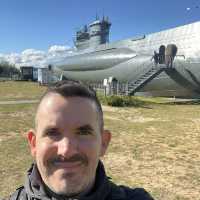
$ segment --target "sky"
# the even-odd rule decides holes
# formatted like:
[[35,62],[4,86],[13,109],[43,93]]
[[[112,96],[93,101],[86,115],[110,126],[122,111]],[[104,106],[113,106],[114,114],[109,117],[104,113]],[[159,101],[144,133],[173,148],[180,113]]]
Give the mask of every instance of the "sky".
[[110,32],[110,42],[125,39],[129,37],[138,36],[159,31],[197,21],[200,21],[200,0],[169,0],[165,1],[159,0],[77,0],[0,0],[1,5],[0,16],[0,60],[4,59],[12,63],[23,63],[25,64],[37,61],[41,61],[48,57],[54,56],[64,52],[70,52],[70,48],[73,47],[73,41],[76,30],[80,28],[84,25],[90,23],[95,19],[97,14],[100,19],[103,15],[108,16],[112,24]]

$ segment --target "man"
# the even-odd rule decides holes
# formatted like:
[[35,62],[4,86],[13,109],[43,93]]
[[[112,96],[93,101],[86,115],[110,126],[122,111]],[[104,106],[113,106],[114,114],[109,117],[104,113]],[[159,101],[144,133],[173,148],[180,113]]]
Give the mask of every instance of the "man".
[[157,65],[159,62],[159,54],[155,51],[154,50],[154,54],[151,60],[153,59],[154,60],[154,64]]
[[16,190],[9,199],[14,200],[66,200],[121,200],[125,199],[136,200],[152,200],[152,198],[144,189],[133,189],[123,186],[118,186],[111,182],[106,175],[100,157],[104,155],[109,144],[111,136],[110,132],[104,129],[103,114],[101,106],[94,91],[90,88],[76,81],[63,81],[49,88],[42,98],[37,109],[35,120],[35,130],[30,130],[27,136],[32,156],[34,157],[35,162],[29,170],[27,176],[25,185]]

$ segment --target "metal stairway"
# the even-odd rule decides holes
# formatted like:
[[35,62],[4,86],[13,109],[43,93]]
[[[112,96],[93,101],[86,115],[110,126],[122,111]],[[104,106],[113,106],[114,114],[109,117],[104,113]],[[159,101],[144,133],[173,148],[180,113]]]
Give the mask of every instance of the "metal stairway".
[[136,92],[143,87],[149,82],[162,72],[169,68],[167,65],[163,64],[159,64],[155,66],[153,66],[151,67],[149,71],[148,71],[137,79],[136,81],[129,82],[128,84],[128,88],[126,92],[127,95],[134,95],[135,91]]

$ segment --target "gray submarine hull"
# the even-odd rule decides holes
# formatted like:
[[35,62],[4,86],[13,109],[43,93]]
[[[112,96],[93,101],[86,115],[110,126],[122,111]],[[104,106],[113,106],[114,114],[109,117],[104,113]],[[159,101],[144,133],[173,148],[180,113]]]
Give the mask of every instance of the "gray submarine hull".
[[79,80],[94,83],[99,83],[112,76],[120,82],[125,83],[136,81],[139,78],[154,65],[154,61],[152,60],[153,52],[159,49],[160,45],[176,44],[178,51],[173,63],[173,70],[165,70],[141,88],[135,95],[165,96],[190,97],[200,97],[200,22],[196,22],[194,23],[155,33],[140,37],[123,40],[112,43],[103,44],[93,49],[89,49],[86,51],[77,51],[72,56],[68,56],[53,64],[54,73],[64,75],[66,78]]

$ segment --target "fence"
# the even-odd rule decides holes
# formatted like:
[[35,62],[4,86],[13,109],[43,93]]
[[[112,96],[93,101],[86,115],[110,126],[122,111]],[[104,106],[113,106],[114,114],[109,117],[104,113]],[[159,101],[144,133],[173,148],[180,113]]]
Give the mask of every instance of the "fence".
[[87,83],[87,85],[89,85],[95,90],[105,94],[105,96],[110,95],[127,95],[128,93],[128,82],[122,82],[114,81],[110,83],[109,83],[106,85],[103,84],[103,80],[102,82],[94,83]]

